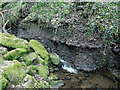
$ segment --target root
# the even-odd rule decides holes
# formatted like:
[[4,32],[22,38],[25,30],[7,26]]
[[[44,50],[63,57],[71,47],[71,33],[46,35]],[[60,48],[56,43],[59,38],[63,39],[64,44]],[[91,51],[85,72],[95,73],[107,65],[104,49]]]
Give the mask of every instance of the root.
[[6,33],[8,33],[5,29],[6,26],[9,21],[8,19],[5,23],[5,19],[4,16],[2,12],[0,12],[0,13],[2,17],[3,28],[3,32]]

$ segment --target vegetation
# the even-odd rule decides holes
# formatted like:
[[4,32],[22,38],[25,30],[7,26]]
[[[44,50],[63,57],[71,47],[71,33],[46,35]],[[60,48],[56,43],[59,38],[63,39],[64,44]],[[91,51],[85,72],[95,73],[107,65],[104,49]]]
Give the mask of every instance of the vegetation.
[[[86,26],[87,34],[92,36],[98,33],[100,34],[101,38],[106,45],[113,43],[115,38],[118,36],[118,23],[119,17],[118,13],[119,13],[118,9],[118,5],[119,3],[110,2],[104,3],[84,3],[86,2],[80,3],[74,3],[56,2],[57,3],[49,2],[51,3],[43,2],[35,3],[19,2],[15,2],[11,3],[5,3],[7,4],[1,3],[0,6],[1,7],[6,21],[9,20],[9,23],[15,23],[21,17],[23,18],[22,21],[23,22],[37,21],[42,27],[47,27],[51,28],[52,27],[56,29],[60,28],[58,27],[64,27],[62,26],[66,25],[65,29],[68,30],[73,30],[75,26],[82,22],[80,22],[80,18],[83,17],[87,22]],[[77,17],[72,18],[70,17],[71,13],[75,11],[76,9]],[[28,11],[26,15],[24,16],[23,14],[27,12],[25,11]],[[66,24],[67,22],[67,26]]]

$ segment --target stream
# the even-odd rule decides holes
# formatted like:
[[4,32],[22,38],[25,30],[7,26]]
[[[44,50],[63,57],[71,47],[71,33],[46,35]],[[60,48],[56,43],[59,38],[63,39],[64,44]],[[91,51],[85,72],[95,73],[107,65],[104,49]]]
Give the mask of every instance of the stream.
[[64,81],[64,85],[63,83],[60,88],[97,88],[95,89],[102,88],[119,88],[120,86],[120,84],[116,79],[115,75],[114,75],[106,69],[102,68],[98,70],[90,72],[78,71],[76,69],[72,68],[70,64],[67,62],[63,60],[59,60],[63,63],[62,70],[54,72],[54,74]]

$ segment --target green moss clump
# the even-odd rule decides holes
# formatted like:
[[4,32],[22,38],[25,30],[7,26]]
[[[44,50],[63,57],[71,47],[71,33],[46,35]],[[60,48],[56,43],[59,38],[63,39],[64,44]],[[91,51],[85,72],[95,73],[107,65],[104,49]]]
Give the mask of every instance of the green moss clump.
[[33,61],[37,59],[37,56],[35,52],[31,52],[31,53],[23,55],[21,58],[22,61],[27,65],[29,65],[33,63]]
[[60,57],[58,55],[51,53],[50,54],[50,58],[52,63],[56,65],[58,65],[60,62]]
[[19,58],[22,54],[27,52],[26,49],[22,48],[19,48],[15,49],[11,51],[4,55],[5,59],[9,59],[14,60]]
[[35,51],[37,53],[45,60],[46,65],[48,65],[49,61],[48,63],[49,59],[49,55],[47,51],[41,43],[35,40],[30,40],[30,44],[29,42],[30,45]]
[[30,72],[29,70],[30,75],[33,75],[38,74],[45,79],[47,79],[49,74],[48,67],[47,66],[39,65],[33,65],[31,66],[30,67]]
[[13,35],[11,35],[7,33],[1,33],[0,31],[0,44],[1,44],[8,47],[17,48],[24,48],[28,50],[29,50],[29,45],[27,41],[27,40],[20,39]]
[[14,64],[10,66],[6,67],[3,68],[3,74],[5,77],[5,78],[9,80],[10,84],[12,84],[16,85],[20,83],[23,79],[25,76],[27,72],[24,70],[24,66],[19,62],[16,60],[13,61]]
[[60,84],[60,83],[64,83],[63,82],[62,80],[58,80],[54,81],[54,80],[50,82],[50,85],[53,87]]
[[8,49],[4,47],[0,47],[0,54],[6,54],[8,50],[6,50]]
[[27,74],[26,77],[25,77],[20,85],[18,85],[18,87],[27,88],[49,88],[49,83],[45,81],[38,82],[34,77]]
[[4,76],[0,74],[0,90],[5,89],[8,83],[8,81]]
[[41,80],[39,83],[41,88],[50,88],[52,86],[46,81]]
[[54,80],[58,80],[58,77],[56,75],[52,74],[49,74],[51,75],[47,78],[51,81]]

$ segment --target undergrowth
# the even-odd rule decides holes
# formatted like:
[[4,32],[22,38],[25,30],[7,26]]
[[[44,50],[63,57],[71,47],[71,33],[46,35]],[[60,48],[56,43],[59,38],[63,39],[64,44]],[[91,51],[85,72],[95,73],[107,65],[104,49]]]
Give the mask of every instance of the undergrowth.
[[[76,4],[76,3],[57,2],[40,2],[36,3],[36,1],[29,9],[29,14],[24,18],[23,18],[22,22],[26,22],[37,21],[39,25],[43,25],[46,26],[51,27],[51,26],[57,29],[58,27],[63,26],[63,23],[67,23],[65,29],[68,30],[74,30],[74,26],[75,28],[80,22],[80,18],[82,17],[85,19],[87,19],[86,27],[86,31],[87,35],[93,36],[97,33],[101,35],[102,42],[103,41],[104,41],[106,45],[110,44],[114,42],[115,38],[117,38],[119,31],[118,23],[119,21],[119,14],[118,5],[119,3],[108,2],[106,3],[90,3],[80,2]],[[2,8],[3,13],[5,17],[5,20],[9,20],[9,23],[15,23],[16,20],[19,20],[21,14],[20,11],[25,8],[26,8],[27,2],[14,2],[12,3],[0,3],[0,8]],[[75,9],[78,17],[73,18],[69,17],[71,13],[75,11]],[[77,10],[77,8],[81,9],[82,10]]]

